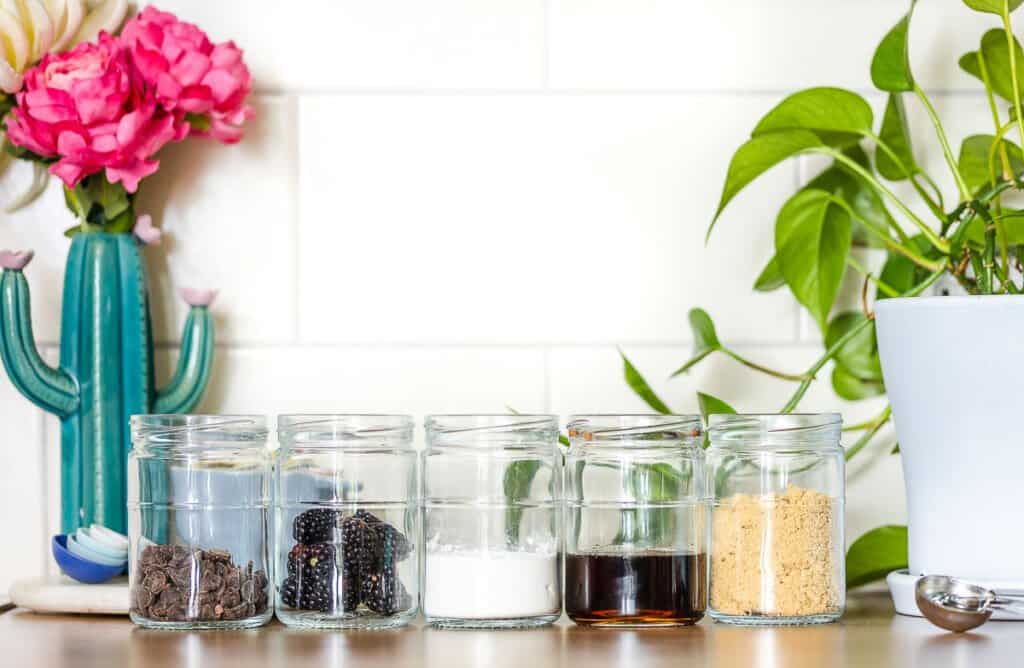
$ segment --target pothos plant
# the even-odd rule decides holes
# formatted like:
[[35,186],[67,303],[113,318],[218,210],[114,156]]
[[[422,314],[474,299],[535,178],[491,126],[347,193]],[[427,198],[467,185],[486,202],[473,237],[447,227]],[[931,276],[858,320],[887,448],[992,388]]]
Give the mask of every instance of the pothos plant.
[[[753,289],[766,292],[786,286],[819,326],[825,351],[807,370],[791,373],[770,368],[739,355],[718,339],[712,319],[704,310],[694,309],[688,314],[694,342],[693,355],[671,375],[682,375],[713,354],[723,354],[753,371],[794,383],[794,392],[779,410],[792,413],[825,366],[832,362],[831,383],[837,395],[851,401],[885,394],[869,293],[878,299],[918,296],[947,274],[969,294],[1020,294],[1024,288],[1018,281],[1024,267],[1024,212],[1006,203],[1006,196],[1024,189],[1024,155],[1014,136],[1024,142],[1024,53],[1011,28],[1011,14],[1024,0],[963,0],[970,9],[992,15],[999,25],[982,35],[978,48],[960,57],[958,66],[982,84],[992,123],[991,132],[966,137],[956,154],[933,104],[914,76],[908,56],[908,35],[915,3],[879,43],[869,68],[874,87],[889,95],[879,124],[869,103],[857,93],[834,87],[809,88],[789,96],[763,116],[731,159],[720,201],[708,231],[709,238],[723,210],[749,184],[778,163],[802,155],[826,156],[831,164],[784,203],[775,219],[774,256],[756,279]],[[853,543],[847,555],[848,586],[863,585],[907,564],[906,527],[889,526],[872,530]],[[907,104],[919,104],[931,121],[932,132],[956,187],[955,193],[944,193],[916,159],[904,110]],[[860,435],[846,450],[848,460],[862,451],[891,419],[891,409],[887,404],[873,419],[845,428]],[[629,360],[623,356],[626,382],[655,411],[670,412]],[[841,282],[851,273],[863,284],[860,310],[833,312]],[[880,273],[866,268],[853,251],[865,247],[883,250],[886,258]],[[707,394],[697,396],[703,413],[733,412],[731,406]],[[907,200],[893,191],[892,183],[909,184]]]

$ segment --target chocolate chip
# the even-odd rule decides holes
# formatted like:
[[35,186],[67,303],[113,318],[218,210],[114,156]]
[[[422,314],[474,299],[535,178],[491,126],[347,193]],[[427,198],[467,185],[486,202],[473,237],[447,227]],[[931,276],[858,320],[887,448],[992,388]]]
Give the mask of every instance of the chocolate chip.
[[[269,606],[267,587],[269,580],[264,570],[256,570],[251,560],[243,568],[234,564],[227,550],[189,550],[185,546],[151,545],[144,549],[137,560],[132,610],[135,614],[157,621],[199,621],[238,620],[265,613]],[[194,580],[198,580],[198,587],[193,586]]]

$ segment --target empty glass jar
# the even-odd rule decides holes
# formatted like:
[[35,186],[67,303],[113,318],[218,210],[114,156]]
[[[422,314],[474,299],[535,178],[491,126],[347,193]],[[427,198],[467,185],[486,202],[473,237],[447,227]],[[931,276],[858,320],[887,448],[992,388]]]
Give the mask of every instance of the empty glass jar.
[[809,415],[712,415],[709,428],[708,483],[714,493],[711,529],[709,614],[718,621],[742,624],[804,624],[830,622],[841,617],[845,600],[844,547],[844,453],[840,445],[841,417],[836,413]]
[[278,595],[277,617],[286,625],[319,628],[387,628],[405,625],[417,615],[419,598],[419,553],[418,456],[412,445],[413,421],[408,415],[287,415],[278,417],[279,446],[276,471],[276,584]]
[[144,627],[167,629],[249,628],[267,623],[273,611],[269,581],[268,526],[270,503],[271,458],[267,446],[267,429],[262,416],[144,415],[130,418],[133,447],[128,459],[128,486],[130,610],[131,621]]
[[426,420],[427,446],[424,455],[424,510],[425,562],[423,580],[424,612],[427,622],[436,626],[471,628],[508,628],[541,626],[555,621],[561,615],[561,575],[560,502],[562,454],[559,450],[557,417],[542,415],[451,415],[430,417]]
[[574,416],[568,424],[571,446],[566,459],[565,609],[568,616],[578,624],[606,626],[657,626],[694,624],[703,617],[706,605],[707,563],[705,553],[707,506],[701,421],[699,417],[662,415]]

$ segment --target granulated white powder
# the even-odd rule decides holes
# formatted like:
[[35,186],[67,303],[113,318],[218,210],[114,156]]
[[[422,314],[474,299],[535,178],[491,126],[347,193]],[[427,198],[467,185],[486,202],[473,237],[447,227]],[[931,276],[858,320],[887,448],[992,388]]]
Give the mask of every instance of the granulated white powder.
[[428,617],[467,619],[510,619],[556,614],[560,611],[558,560],[554,553],[539,553],[508,551],[471,552],[465,551],[436,551],[427,553],[425,566],[424,589],[424,612]]

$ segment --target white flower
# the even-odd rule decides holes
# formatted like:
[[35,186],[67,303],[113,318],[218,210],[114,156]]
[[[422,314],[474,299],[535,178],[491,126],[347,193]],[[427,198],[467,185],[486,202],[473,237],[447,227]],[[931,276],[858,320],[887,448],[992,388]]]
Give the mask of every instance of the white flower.
[[112,33],[119,28],[128,11],[128,0],[0,0],[0,62],[0,90],[11,94],[21,88],[23,72],[36,63],[47,53],[69,49],[81,42],[92,40],[103,30]]

